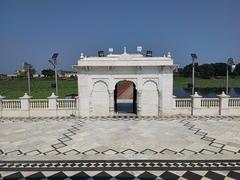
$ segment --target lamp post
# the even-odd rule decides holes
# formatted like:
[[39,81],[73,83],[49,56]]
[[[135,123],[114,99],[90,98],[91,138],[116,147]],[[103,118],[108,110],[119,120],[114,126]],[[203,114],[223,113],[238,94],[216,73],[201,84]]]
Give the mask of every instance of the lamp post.
[[192,60],[192,95],[194,95],[195,87],[195,60],[197,59],[197,55],[194,53],[191,54]]
[[55,73],[55,84],[56,92],[55,92],[58,97],[58,90],[57,75],[57,61],[58,53],[54,53],[51,58],[52,59],[48,60],[50,64],[51,63],[53,65]]
[[31,91],[30,80],[30,69],[31,65],[25,62],[23,66],[23,69],[26,73],[27,71],[28,83],[28,95],[31,95]]
[[228,93],[229,85],[229,81],[228,83],[229,75],[229,70],[228,69],[230,65],[231,69],[234,64],[235,66],[235,62],[233,58],[228,58],[227,64],[226,68],[227,66],[226,71],[226,93],[228,96],[229,92]]

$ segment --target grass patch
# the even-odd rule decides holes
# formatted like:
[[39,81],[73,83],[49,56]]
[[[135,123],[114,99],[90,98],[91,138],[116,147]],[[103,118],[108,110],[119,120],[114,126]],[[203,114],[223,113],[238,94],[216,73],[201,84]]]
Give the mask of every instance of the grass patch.
[[[22,96],[24,95],[24,93],[28,91],[27,86],[27,79],[9,79],[7,80],[1,80],[0,83],[0,95],[5,96],[9,99],[17,99]],[[55,92],[55,88],[50,87],[53,82],[54,84],[54,79],[33,78],[35,79],[31,79],[31,96],[36,99],[45,99],[50,96],[52,92]],[[71,94],[77,94],[78,90],[77,89],[77,81],[76,79],[72,79],[64,80],[59,79],[58,81],[59,89],[59,97],[64,99],[66,95]],[[196,77],[195,82],[197,88],[225,88],[226,84],[226,80],[224,79],[203,79],[197,78]],[[174,77],[174,88],[183,88],[187,87],[187,83],[191,83],[191,78],[179,77]],[[240,88],[240,78],[239,76],[234,78],[229,78],[229,87],[236,88]]]
[[[200,88],[225,88],[226,86],[226,80],[225,78],[221,79],[211,78],[213,79],[207,79],[195,78],[195,87]],[[174,77],[174,88],[186,88],[188,84],[188,83],[192,83],[192,79],[191,78],[179,77]],[[229,87],[234,88],[240,88],[240,78],[239,76],[234,78],[229,78]]]
[[[14,80],[7,79],[9,80],[1,80],[0,83],[0,95],[5,96],[9,99],[16,99],[24,95],[25,92],[28,92],[27,83],[27,79],[12,79]],[[54,81],[53,79],[49,79],[35,78],[36,79],[31,79],[31,96],[33,96],[33,98],[40,99],[44,99],[50,96],[52,92],[55,92],[55,88],[52,88],[51,85]],[[77,94],[77,80],[60,80],[59,78],[58,82],[59,90],[59,98],[63,98],[67,95],[72,93]]]

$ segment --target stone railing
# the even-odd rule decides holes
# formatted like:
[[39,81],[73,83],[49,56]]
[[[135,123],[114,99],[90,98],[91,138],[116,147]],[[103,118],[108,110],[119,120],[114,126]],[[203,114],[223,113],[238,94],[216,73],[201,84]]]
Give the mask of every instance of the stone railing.
[[203,115],[240,115],[240,98],[231,98],[223,92],[222,93],[222,94],[217,96],[217,98],[204,98],[196,93],[189,98],[174,98],[174,103],[173,101],[174,106],[173,109],[176,109],[172,112],[175,114],[182,114]]
[[205,107],[210,108],[215,107],[219,107],[219,98],[202,98],[201,101],[201,107]]
[[229,102],[228,103],[229,107],[233,107],[234,108],[235,107],[239,107],[240,109],[240,98],[229,98]]
[[20,109],[21,108],[21,104],[20,100],[2,100],[2,109]]
[[58,97],[54,95],[54,93],[47,99],[33,99],[25,93],[25,95],[24,96],[19,98],[19,100],[9,100],[3,99],[6,97],[0,96],[0,117],[7,116],[5,117],[11,116],[15,117],[38,116],[60,116],[77,115],[77,104],[78,99],[58,99]]
[[192,102],[191,98],[176,98],[175,101],[175,107],[178,108],[190,108],[192,103]]
[[58,99],[57,102],[57,108],[62,109],[75,109],[76,107],[76,100],[74,99]]
[[48,108],[48,100],[46,99],[32,99],[34,100],[30,100],[30,108],[33,109],[44,109]]
[[[79,99],[59,99],[53,94],[47,99],[34,99],[26,94],[18,100],[7,100],[0,96],[0,117],[21,117],[50,116],[67,116],[74,115],[79,116],[79,107],[78,103]],[[231,98],[223,92],[222,94],[217,96],[217,98],[203,98],[196,93],[189,98],[179,98],[173,97],[173,106],[171,111],[169,111],[169,114],[199,115],[235,115],[240,116],[240,98]]]

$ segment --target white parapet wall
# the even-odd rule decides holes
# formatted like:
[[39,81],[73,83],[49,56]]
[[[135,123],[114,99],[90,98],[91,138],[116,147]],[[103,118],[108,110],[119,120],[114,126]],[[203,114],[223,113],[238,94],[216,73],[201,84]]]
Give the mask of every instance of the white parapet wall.
[[0,117],[41,117],[72,116],[76,116],[78,115],[78,111],[77,104],[78,98],[74,99],[58,99],[58,97],[53,94],[47,99],[31,99],[31,97],[26,94],[24,96],[19,98],[19,100],[8,100],[3,98],[5,97],[0,96]]
[[206,115],[219,115],[236,116],[240,116],[240,98],[231,98],[223,92],[219,96],[218,94],[218,98],[204,98],[200,96],[196,93],[191,97],[193,98],[178,98],[174,97],[173,99],[174,103],[173,102],[174,106],[173,108],[175,110],[171,112],[174,114],[197,115],[197,116]]
[[[5,97],[0,96],[0,117],[52,117],[75,116],[81,116],[79,112],[78,104],[79,100],[78,97],[75,99],[58,99],[58,97],[53,94],[47,99],[33,99],[25,94],[25,95],[18,100],[8,100],[3,98]],[[223,93],[216,98],[204,98],[200,96],[196,93],[190,98],[181,98],[173,97],[173,106],[171,110],[166,113],[158,114],[161,115],[177,115],[175,114],[203,116],[209,115],[214,116],[218,115],[229,116],[240,116],[240,98],[230,98],[227,94]],[[149,114],[142,114],[143,116]],[[148,106],[148,104],[145,105]]]

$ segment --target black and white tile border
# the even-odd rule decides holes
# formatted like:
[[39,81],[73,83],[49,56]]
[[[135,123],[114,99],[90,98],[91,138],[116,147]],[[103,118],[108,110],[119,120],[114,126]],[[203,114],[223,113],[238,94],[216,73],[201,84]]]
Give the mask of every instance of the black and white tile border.
[[51,161],[45,160],[47,161],[0,161],[0,171],[107,171],[122,170],[120,171],[149,170],[153,171],[156,170],[216,170],[240,170],[240,160],[55,160]]
[[[221,180],[225,179],[232,180],[236,179],[237,180],[240,178],[240,172],[236,171],[228,171],[222,172],[216,171],[212,171],[203,171],[202,172],[196,171],[165,171],[153,172],[145,171],[138,173],[140,175],[137,175],[131,172],[125,171],[119,171],[114,173],[107,171],[103,171],[92,173],[87,172],[83,171],[77,171],[70,174],[66,171],[62,171],[51,173],[44,172],[40,171],[36,172],[27,172],[27,176],[24,172],[10,172],[5,176],[4,174],[2,177],[3,180],[41,180],[176,180],[180,179],[193,180],[208,179],[217,180]],[[1,179],[1,173],[0,176]]]
[[[63,179],[69,178],[72,179],[87,179],[92,177],[94,179],[109,179],[113,178],[118,179],[132,179],[136,178],[141,179],[155,179],[159,178],[166,179],[179,179],[182,177],[186,179],[192,179],[196,180],[205,177],[211,179],[216,179],[218,180],[226,178],[231,179],[240,179],[240,160],[104,160],[96,160],[68,161],[61,161],[0,161],[0,172],[12,172],[7,175],[2,177],[2,179],[19,179],[24,178],[29,179],[34,178]],[[55,171],[51,176],[44,175],[46,171]],[[133,171],[140,171],[139,175],[128,173]],[[33,172],[28,174],[28,176],[24,176],[25,172]],[[67,175],[69,172],[74,172],[72,176]],[[92,175],[91,171],[98,172],[94,175]],[[110,172],[115,172],[115,175],[114,175]],[[154,174],[150,173],[154,171]],[[118,172],[116,176],[116,171]]]

